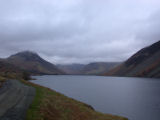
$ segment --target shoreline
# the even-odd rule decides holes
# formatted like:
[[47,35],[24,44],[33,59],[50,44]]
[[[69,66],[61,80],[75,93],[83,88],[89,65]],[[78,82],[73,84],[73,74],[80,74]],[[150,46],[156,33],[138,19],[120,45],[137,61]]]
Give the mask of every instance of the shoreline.
[[66,96],[60,93],[46,87],[40,86],[42,85],[37,85],[37,84],[25,81],[22,81],[23,83],[33,87],[36,89],[36,94],[35,98],[28,111],[27,118],[26,120],[36,120],[38,115],[42,116],[41,117],[37,119],[39,119],[53,120],[53,119],[53,115],[55,119],[54,120],[60,120],[58,119],[65,120],[127,120],[129,119],[119,116],[115,115],[107,114],[102,113],[95,110],[89,105],[85,103],[78,101],[72,98]]
[[[12,120],[16,119],[19,120],[35,120],[39,119],[54,120],[64,119],[65,120],[129,120],[126,118],[114,115],[101,113],[97,111],[91,106],[85,103],[75,100],[64,95],[60,93],[45,87],[26,81],[22,80],[10,80],[8,81],[7,81],[3,84],[4,86],[0,88],[0,99],[3,95],[4,94],[9,94],[7,93],[13,94],[12,102],[11,100],[10,102],[4,101],[2,101],[0,105],[1,106],[5,103],[5,104],[10,105],[2,112],[1,113],[0,118],[1,120],[5,119]],[[17,84],[21,89],[20,89],[15,90],[15,94],[14,95],[13,89],[17,88]],[[1,108],[5,109],[4,108],[4,107],[0,107]],[[32,90],[29,89],[32,88]],[[20,93],[17,92],[19,91]],[[17,101],[22,101],[20,102]]]

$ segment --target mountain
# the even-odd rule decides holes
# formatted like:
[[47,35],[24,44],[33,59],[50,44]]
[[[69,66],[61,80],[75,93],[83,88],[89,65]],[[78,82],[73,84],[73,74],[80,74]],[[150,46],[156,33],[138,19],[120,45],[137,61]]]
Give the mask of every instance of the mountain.
[[50,63],[43,59],[36,53],[28,51],[23,51],[25,52],[20,52],[16,54],[12,55],[6,59],[5,58],[5,62],[13,65],[20,68],[21,69],[25,71],[29,72],[33,74],[64,74],[64,72],[58,69],[54,64]]
[[6,62],[2,59],[0,61],[0,73],[8,73],[6,72],[10,73],[11,72],[18,73],[22,71],[21,69],[13,65]]
[[140,77],[160,77],[160,41],[159,41],[155,43],[142,49],[129,58],[129,59],[120,65],[106,73],[104,75],[122,76]]
[[57,64],[59,65],[55,65],[60,69],[62,70],[67,74],[81,74],[81,72],[82,68],[86,65],[82,64],[69,64],[65,65]]
[[13,65],[9,63],[5,62],[5,60],[4,59],[0,59],[0,82],[5,80],[8,79],[19,79],[30,80],[31,78],[29,72],[27,72],[21,69],[20,68]]
[[90,63],[85,66],[84,67],[81,71],[82,74],[91,75],[96,75],[103,74],[111,69],[116,66],[120,64],[119,62],[92,62],[94,63]]

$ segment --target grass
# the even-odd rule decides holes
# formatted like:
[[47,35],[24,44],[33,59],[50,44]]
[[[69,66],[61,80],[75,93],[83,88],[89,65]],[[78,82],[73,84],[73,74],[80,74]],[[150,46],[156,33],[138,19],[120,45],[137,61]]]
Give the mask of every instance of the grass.
[[0,82],[3,82],[7,79],[5,77],[0,76]]
[[2,85],[4,81],[5,83],[6,78],[1,76],[0,77],[0,88]]
[[33,86],[36,90],[36,95],[29,109],[28,108],[27,116],[26,120],[126,120],[128,119],[118,116],[111,115],[109,114],[105,114],[95,111],[89,106],[83,103],[70,98],[63,95],[59,93],[48,88],[43,87],[26,81],[21,81],[24,83],[28,85]]

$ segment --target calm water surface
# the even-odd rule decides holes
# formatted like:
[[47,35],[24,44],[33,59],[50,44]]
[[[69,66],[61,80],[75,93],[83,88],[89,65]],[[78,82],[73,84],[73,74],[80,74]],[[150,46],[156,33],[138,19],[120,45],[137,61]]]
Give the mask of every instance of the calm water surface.
[[48,87],[66,95],[73,98],[91,105],[98,111],[105,113],[107,113],[124,116],[128,118],[130,119],[128,120],[160,120],[160,79],[154,79],[138,78],[116,77],[112,77],[90,76],[70,76],[72,75],[49,76],[45,75],[47,76],[36,76],[37,80],[32,81],[32,82]]

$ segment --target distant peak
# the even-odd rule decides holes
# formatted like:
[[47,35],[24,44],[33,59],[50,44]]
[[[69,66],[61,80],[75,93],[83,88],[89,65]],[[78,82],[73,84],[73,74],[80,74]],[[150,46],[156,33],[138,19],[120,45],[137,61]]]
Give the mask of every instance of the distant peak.
[[18,54],[38,54],[36,52],[30,51],[23,51],[21,52],[16,53]]
[[23,52],[19,52],[11,56],[24,55],[39,55],[35,52],[31,51],[21,51]]
[[29,51],[21,51],[23,52],[19,52],[10,56],[9,58],[22,57],[26,59],[35,59],[36,58],[37,59],[38,58],[39,60],[40,56],[35,52]]

